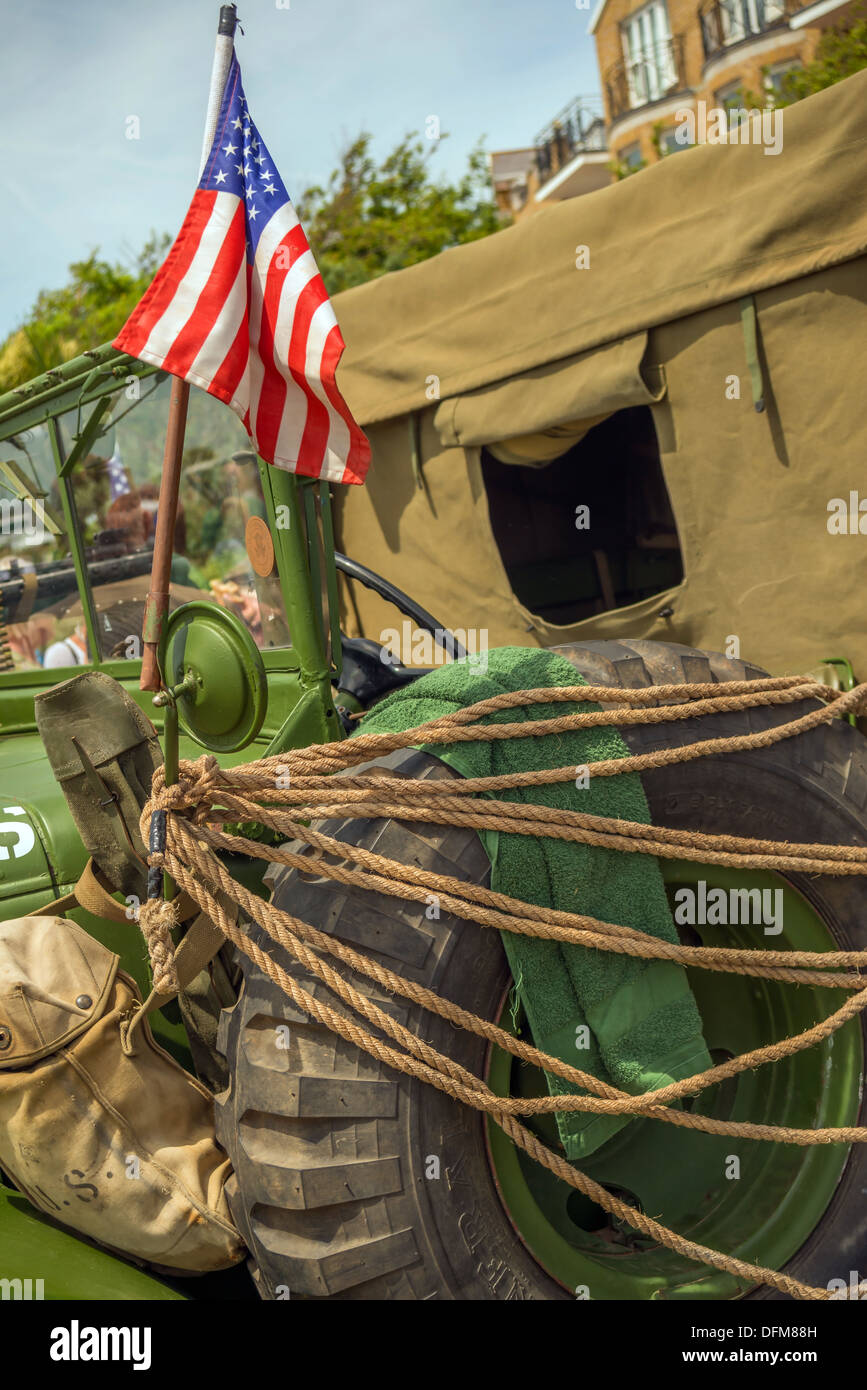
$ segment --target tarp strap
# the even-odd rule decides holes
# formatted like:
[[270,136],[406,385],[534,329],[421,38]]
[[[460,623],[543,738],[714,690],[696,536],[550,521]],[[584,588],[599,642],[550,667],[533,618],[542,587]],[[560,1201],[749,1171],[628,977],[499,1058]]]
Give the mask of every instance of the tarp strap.
[[422,468],[421,449],[421,426],[420,415],[418,411],[411,411],[409,415],[410,450],[411,464],[416,487],[424,492],[432,511],[434,510],[425,476]]
[[746,361],[750,377],[752,396],[756,412],[761,413],[765,410],[763,381],[758,349],[757,313],[754,295],[747,295],[740,300],[740,309],[744,340]]
[[409,415],[410,452],[413,475],[417,488],[421,489],[423,485],[421,469],[420,440],[419,420],[417,412],[413,411]]
[[[96,918],[122,924],[128,924],[136,920],[129,916],[129,909],[121,905],[112,895],[111,886],[92,859],[88,859],[81,876],[71,891],[52,901],[30,912],[26,916],[62,916],[79,906]],[[181,894],[174,902],[177,922],[182,924],[199,913],[198,905],[186,894]]]

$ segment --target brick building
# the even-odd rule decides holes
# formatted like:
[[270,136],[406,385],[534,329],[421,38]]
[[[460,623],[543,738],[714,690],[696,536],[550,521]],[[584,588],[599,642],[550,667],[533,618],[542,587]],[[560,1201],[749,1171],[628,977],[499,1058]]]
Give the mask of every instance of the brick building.
[[498,151],[489,155],[491,177],[497,203],[503,212],[519,217],[547,203],[589,192],[610,183],[609,156],[600,98],[579,96],[558,114],[547,127],[535,136],[532,145],[519,149]]
[[653,0],[600,0],[588,28],[595,38],[602,88],[608,144],[613,161],[638,168],[682,147],[674,139],[676,113],[705,103],[706,109],[738,107],[738,89],[760,94],[764,85],[777,85],[785,71],[811,60],[824,28],[840,24],[851,7],[847,0],[822,0],[806,5],[794,0]]
[[841,25],[851,7],[851,0],[818,0],[807,5],[798,0],[599,0],[588,27],[595,40],[603,99],[577,96],[526,148],[494,152],[489,158],[496,201],[503,212],[519,219],[549,202],[589,192],[610,182],[615,163],[638,169],[684,147],[675,140],[676,114],[705,104],[705,110],[738,107],[738,91],[761,93],[763,86],[777,85],[785,71],[810,61],[825,28]]

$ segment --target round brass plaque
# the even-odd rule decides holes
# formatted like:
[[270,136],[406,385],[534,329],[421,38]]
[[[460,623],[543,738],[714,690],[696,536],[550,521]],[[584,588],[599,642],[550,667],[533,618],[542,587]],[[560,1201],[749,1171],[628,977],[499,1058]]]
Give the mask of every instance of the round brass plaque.
[[251,516],[247,522],[245,530],[245,546],[253,571],[259,576],[265,578],[273,573],[275,565],[275,551],[272,537],[266,522],[258,516]]

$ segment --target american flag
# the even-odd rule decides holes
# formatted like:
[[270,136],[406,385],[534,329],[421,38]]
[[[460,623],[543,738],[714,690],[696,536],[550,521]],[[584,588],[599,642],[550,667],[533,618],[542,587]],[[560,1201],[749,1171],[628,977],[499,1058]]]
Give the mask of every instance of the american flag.
[[282,181],[248,111],[237,56],[232,56],[212,148],[180,233],[148,289],[113,343],[117,348],[199,386],[229,405],[242,420],[259,455],[267,462],[296,473],[342,483],[363,483],[371,450],[336,385],[335,374],[345,343],[305,234]]
[[120,497],[131,493],[132,488],[122,460],[117,432],[115,432],[115,441],[112,454],[106,463],[106,468],[110,490],[110,502],[114,502]]

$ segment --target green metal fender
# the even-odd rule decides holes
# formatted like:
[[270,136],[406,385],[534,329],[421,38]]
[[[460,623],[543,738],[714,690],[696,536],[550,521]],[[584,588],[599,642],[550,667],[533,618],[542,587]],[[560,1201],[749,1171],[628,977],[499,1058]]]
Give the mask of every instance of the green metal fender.
[[[186,1301],[186,1296],[154,1276],[54,1225],[35,1210],[22,1195],[0,1186],[0,1286],[3,1298],[42,1298],[55,1301],[75,1299],[104,1300]],[[22,1280],[21,1290],[5,1281]]]

